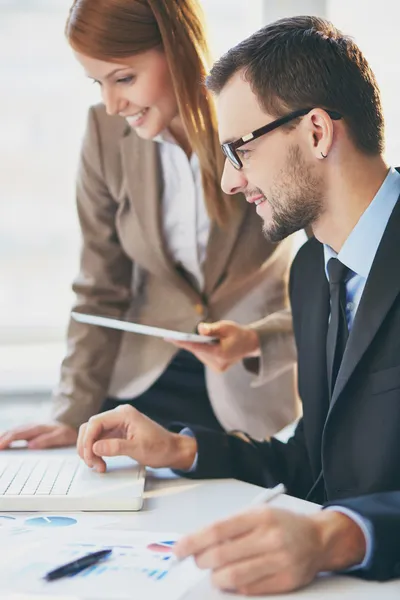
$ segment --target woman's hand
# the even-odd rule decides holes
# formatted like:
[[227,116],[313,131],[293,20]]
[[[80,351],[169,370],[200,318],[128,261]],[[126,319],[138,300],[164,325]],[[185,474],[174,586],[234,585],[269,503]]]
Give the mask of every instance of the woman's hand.
[[78,436],[77,430],[65,424],[37,424],[24,426],[7,431],[0,435],[0,450],[9,448],[12,443],[16,441],[26,441],[29,449],[45,449],[57,447],[71,446],[75,444]]
[[202,344],[194,342],[182,342],[168,339],[167,341],[178,347],[191,352],[203,363],[215,371],[220,373],[225,371],[230,367],[244,358],[252,356],[259,356],[260,352],[259,339],[257,333],[252,329],[248,327],[239,325],[232,321],[220,321],[211,324],[207,323],[201,323],[198,327],[199,334],[208,336],[217,337],[219,341],[217,344]]

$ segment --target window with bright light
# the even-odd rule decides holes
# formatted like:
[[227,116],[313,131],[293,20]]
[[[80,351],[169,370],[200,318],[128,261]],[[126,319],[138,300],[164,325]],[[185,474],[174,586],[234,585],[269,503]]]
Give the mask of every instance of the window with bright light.
[[328,4],[328,16],[336,26],[352,36],[363,52],[373,69],[381,90],[386,126],[386,159],[393,166],[400,166],[400,78],[398,28],[400,17],[400,4],[386,0],[375,1],[368,3],[368,9],[364,0],[330,0]]

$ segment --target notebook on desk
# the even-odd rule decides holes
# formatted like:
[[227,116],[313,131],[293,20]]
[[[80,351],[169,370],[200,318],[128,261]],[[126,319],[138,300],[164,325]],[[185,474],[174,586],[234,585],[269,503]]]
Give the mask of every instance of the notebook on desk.
[[34,451],[17,454],[8,454],[7,451],[0,453],[0,512],[33,511],[133,511],[142,509],[145,477],[145,469],[127,457],[106,458],[107,472],[100,474],[88,468],[78,456],[51,453],[48,457],[44,452],[36,456]]

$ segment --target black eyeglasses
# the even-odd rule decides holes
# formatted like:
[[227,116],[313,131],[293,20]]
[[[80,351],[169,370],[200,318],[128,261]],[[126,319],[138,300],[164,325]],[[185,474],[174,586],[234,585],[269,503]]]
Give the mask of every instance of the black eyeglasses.
[[[306,109],[301,109],[288,114],[264,126],[257,129],[251,133],[240,138],[232,142],[228,142],[221,145],[222,151],[234,167],[235,169],[239,170],[243,168],[243,164],[237,152],[237,149],[250,142],[299,117],[305,116],[315,108],[308,108]],[[326,110],[326,112],[332,120],[338,120],[342,118],[342,115],[336,111]]]

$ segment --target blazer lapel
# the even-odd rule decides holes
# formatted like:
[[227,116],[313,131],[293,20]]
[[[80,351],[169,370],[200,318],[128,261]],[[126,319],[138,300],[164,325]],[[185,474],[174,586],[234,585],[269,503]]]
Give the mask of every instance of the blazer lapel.
[[[168,255],[162,234],[160,200],[162,189],[161,170],[157,144],[136,139],[129,128],[121,142],[121,151],[127,187],[131,201],[131,207],[135,212],[151,252],[158,266],[160,276],[164,275],[181,287],[198,302],[199,294],[191,285],[176,269]],[[217,287],[223,274],[249,208],[242,195],[238,195],[228,199],[231,203],[236,203],[236,208],[226,228],[220,228],[215,222],[211,228],[204,267],[205,287],[204,291],[207,297]]]
[[205,290],[206,297],[210,295],[220,283],[235,243],[247,215],[249,206],[242,195],[237,195],[229,199],[231,202],[236,204],[235,209],[228,224],[223,228],[219,227],[215,222],[212,226],[207,247],[206,259],[204,266]]
[[138,143],[129,129],[121,142],[121,151],[126,184],[132,210],[135,212],[142,229],[144,236],[149,241],[149,249],[161,264],[165,262],[160,222],[160,198],[162,186],[158,153],[155,143],[142,142]]
[[154,258],[153,267],[155,272],[183,290],[195,303],[199,301],[199,294],[177,270],[169,257],[162,232],[161,215],[162,176],[157,143],[134,139],[133,132],[129,128],[121,142],[121,152],[126,183],[131,208],[135,213],[140,224],[141,231],[151,254]]
[[400,291],[399,260],[400,242],[399,238],[400,230],[400,199],[399,199],[390,218],[371,269],[355,318],[338,375],[332,398],[331,409],[337,400],[364,354],[370,345]]

